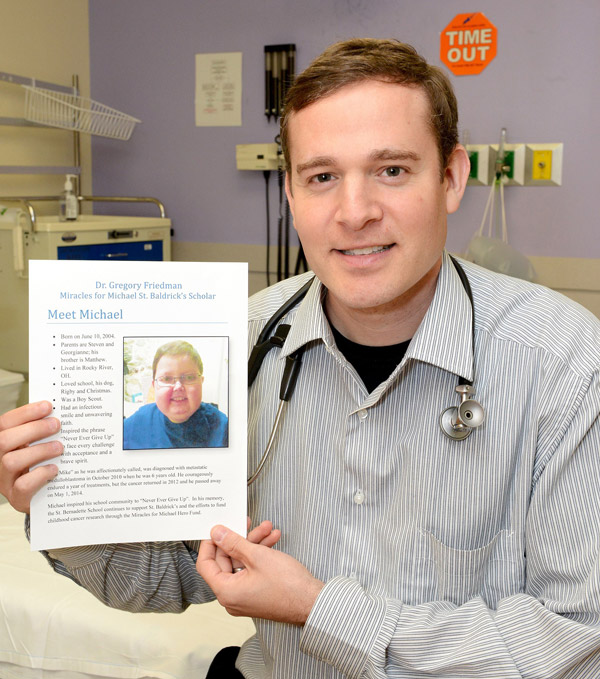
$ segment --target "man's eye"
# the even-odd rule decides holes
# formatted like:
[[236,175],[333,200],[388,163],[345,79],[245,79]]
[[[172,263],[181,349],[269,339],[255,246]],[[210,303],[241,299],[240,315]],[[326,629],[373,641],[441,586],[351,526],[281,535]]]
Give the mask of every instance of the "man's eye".
[[403,168],[401,168],[396,166],[392,166],[385,169],[384,174],[389,177],[395,177],[399,176],[404,172]]
[[329,181],[332,179],[332,175],[329,173],[321,173],[317,175],[315,175],[312,179],[313,181],[319,183],[324,183]]

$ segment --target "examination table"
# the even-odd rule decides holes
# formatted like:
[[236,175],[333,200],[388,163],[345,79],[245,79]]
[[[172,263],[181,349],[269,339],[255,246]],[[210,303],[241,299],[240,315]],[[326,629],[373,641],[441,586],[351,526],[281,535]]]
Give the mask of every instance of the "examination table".
[[23,529],[23,517],[6,504],[0,504],[0,678],[5,679],[204,679],[209,664],[218,650],[226,646],[239,645],[255,632],[251,619],[230,617],[217,602],[190,607],[184,614],[133,614],[106,608],[90,594],[70,580],[54,573],[41,554],[30,551]]

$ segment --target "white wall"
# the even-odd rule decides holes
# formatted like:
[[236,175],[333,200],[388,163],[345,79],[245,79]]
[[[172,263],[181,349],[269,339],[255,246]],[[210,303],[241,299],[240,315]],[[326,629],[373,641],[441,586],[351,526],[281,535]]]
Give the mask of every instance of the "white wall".
[[[1,0],[0,71],[71,87],[73,74],[78,74],[81,95],[89,96],[90,86],[88,0]],[[0,126],[0,165],[48,165],[73,166],[73,133],[60,130],[9,126]],[[54,175],[26,175],[0,174],[0,197],[16,195],[54,195],[61,192],[65,177]],[[20,86],[0,81],[0,117],[24,117],[24,92]],[[91,193],[91,142],[88,135],[81,135],[81,149],[83,180],[82,184],[83,192]],[[48,212],[56,211],[56,206],[45,206]]]

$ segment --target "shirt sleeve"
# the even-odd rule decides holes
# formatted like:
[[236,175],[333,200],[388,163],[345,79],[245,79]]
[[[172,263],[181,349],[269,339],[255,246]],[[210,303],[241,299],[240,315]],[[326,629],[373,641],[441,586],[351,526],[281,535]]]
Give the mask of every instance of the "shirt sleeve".
[[394,667],[412,677],[471,677],[497,679],[580,679],[600,676],[600,381],[597,374],[584,398],[573,404],[572,417],[556,426],[561,429],[533,486],[526,522],[526,554],[527,574],[524,591],[500,600],[495,610],[488,607],[482,598],[474,598],[459,606],[447,601],[435,601],[413,606],[366,591],[357,581],[346,577],[332,578],[322,590],[304,628],[300,648],[305,653],[333,665],[347,677],[382,678]]
[[57,549],[42,553],[56,572],[69,578],[85,588],[106,605],[131,612],[183,612],[190,604],[207,602],[216,599],[213,593],[196,571],[195,565],[198,555],[199,541],[184,542],[154,542],[88,546]]

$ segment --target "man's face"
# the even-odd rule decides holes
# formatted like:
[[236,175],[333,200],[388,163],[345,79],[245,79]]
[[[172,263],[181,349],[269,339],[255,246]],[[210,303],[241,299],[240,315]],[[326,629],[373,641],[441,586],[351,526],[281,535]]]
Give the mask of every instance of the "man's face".
[[435,138],[428,124],[429,107],[425,94],[417,88],[370,80],[351,85],[292,114],[289,123],[291,172],[286,179],[286,189],[296,227],[310,266],[328,289],[327,310],[334,318],[339,312],[358,310],[403,310],[428,280],[433,291],[446,238],[447,214],[458,208],[468,173],[468,159],[462,147],[457,147],[441,182],[439,157]]
[[175,423],[182,423],[188,420],[202,404],[202,385],[204,378],[200,376],[195,384],[184,385],[179,381],[172,386],[160,387],[158,380],[166,376],[178,378],[183,375],[199,375],[198,367],[192,358],[186,355],[175,356],[163,355],[158,362],[153,383],[155,392],[155,400],[158,408],[169,420]]

